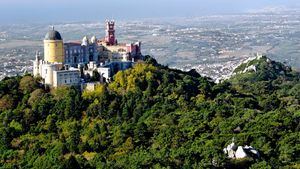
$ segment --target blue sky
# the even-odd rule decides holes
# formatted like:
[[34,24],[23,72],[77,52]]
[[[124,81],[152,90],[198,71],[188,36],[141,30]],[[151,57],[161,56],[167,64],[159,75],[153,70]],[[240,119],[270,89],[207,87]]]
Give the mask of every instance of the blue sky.
[[300,7],[300,0],[0,0],[0,23],[18,23],[51,22],[74,21],[89,21],[102,20],[106,18],[125,19],[157,17],[197,16],[204,15],[215,14],[238,13],[248,11],[254,9],[260,9],[266,7],[282,6],[287,7]]

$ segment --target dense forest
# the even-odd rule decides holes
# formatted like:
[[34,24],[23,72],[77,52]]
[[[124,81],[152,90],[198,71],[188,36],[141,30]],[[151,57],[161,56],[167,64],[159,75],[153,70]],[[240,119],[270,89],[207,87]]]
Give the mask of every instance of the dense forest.
[[[41,85],[38,79],[29,75],[6,78],[0,82],[0,168],[83,168],[87,169],[92,168],[250,168],[254,169],[283,168],[300,168],[300,107],[299,103],[300,95],[300,75],[289,67],[264,57],[255,59],[238,67],[231,78],[220,83],[216,84],[210,78],[202,77],[194,70],[187,72],[176,70],[160,65],[152,57],[146,57],[145,61],[137,64],[133,68],[118,72],[111,83],[97,86],[94,91],[81,91],[74,87],[62,87],[54,89]],[[260,152],[260,158],[228,159],[222,149],[231,143],[233,137],[237,145],[250,145]],[[255,68],[246,70],[250,65]]]

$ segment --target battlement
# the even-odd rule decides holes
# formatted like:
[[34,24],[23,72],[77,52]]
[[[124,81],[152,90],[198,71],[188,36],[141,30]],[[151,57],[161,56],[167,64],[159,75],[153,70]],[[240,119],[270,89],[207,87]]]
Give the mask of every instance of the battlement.
[[113,27],[115,25],[115,21],[113,20],[106,20],[107,29],[108,28]]

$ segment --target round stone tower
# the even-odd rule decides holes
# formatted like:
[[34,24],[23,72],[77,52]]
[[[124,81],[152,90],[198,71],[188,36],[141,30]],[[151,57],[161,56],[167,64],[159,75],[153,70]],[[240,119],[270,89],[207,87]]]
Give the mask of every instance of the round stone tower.
[[44,42],[44,61],[51,63],[63,63],[65,59],[65,56],[63,40],[61,37],[60,33],[58,31],[54,30],[54,26],[53,29],[48,32],[45,37]]

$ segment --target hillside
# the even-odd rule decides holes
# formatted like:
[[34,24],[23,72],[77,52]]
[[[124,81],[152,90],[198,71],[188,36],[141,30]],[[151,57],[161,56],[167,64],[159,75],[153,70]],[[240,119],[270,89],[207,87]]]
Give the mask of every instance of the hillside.
[[[159,65],[154,59],[147,57],[145,63],[139,63],[133,68],[116,74],[112,83],[98,86],[95,91],[86,91],[82,93],[76,88],[63,87],[56,89],[45,88],[38,83],[38,79],[28,76],[7,78],[0,82],[0,138],[0,168],[7,168],[256,168],[300,168],[300,107],[299,103],[300,93],[299,73],[295,72],[282,64],[270,60],[265,57],[255,59],[237,68],[236,73],[233,77],[219,84],[213,83],[211,79],[202,77],[195,71],[184,72]],[[222,149],[231,143],[233,137],[237,145],[250,145],[260,152],[260,158],[228,159]],[[250,69],[243,71],[250,66],[255,67],[255,71]]]

